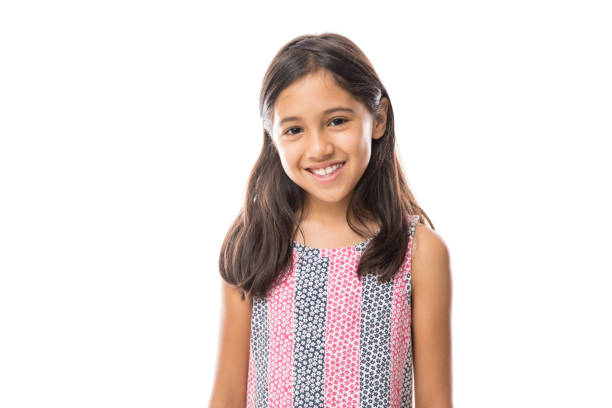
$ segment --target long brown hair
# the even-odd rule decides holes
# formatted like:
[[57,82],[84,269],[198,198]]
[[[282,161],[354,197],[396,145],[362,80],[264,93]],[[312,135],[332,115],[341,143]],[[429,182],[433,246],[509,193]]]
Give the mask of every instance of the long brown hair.
[[334,33],[323,33],[318,35],[301,35],[286,43],[275,55],[264,77],[259,100],[260,114],[263,121],[263,143],[261,152],[250,174],[244,204],[226,235],[220,251],[219,271],[225,281],[242,289],[242,297],[264,297],[272,284],[292,267],[292,243],[303,216],[306,192],[289,178],[284,171],[277,151],[271,140],[271,112],[278,95],[296,80],[322,69],[331,73],[337,84],[366,106],[371,114],[379,114],[381,107],[380,101],[384,96],[389,100],[385,133],[381,138],[372,140],[371,159],[363,175],[352,192],[346,215],[348,226],[361,236],[368,236],[372,231],[364,231],[358,224],[365,225],[364,220],[375,221],[380,228],[361,256],[357,271],[359,278],[368,273],[375,273],[380,281],[390,281],[403,263],[408,244],[408,215],[420,215],[419,222],[424,224],[424,219],[434,228],[429,218],[419,206],[409,188],[397,157],[393,110],[388,94],[369,60],[357,45],[344,36]]

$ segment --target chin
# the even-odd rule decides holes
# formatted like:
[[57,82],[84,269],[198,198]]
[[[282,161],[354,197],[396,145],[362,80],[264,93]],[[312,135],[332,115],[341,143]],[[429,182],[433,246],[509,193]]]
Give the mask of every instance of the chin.
[[329,204],[334,204],[338,203],[342,201],[346,198],[346,194],[338,193],[331,193],[331,192],[327,194],[323,193],[323,194],[314,193],[310,191],[305,189],[306,193],[312,198],[316,199],[318,201],[323,202]]

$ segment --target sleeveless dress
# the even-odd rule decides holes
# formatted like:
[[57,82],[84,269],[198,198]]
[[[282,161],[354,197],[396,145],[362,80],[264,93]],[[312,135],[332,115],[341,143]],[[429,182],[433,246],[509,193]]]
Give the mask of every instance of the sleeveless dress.
[[360,280],[355,273],[361,254],[373,237],[354,245],[342,248],[314,248],[293,241],[293,269],[273,284],[266,297],[253,299],[247,393],[247,408],[280,407],[412,408],[413,373],[411,319],[411,263],[414,232],[419,216],[409,214],[409,246],[402,265],[392,280],[384,283],[377,282],[376,276],[369,274]]

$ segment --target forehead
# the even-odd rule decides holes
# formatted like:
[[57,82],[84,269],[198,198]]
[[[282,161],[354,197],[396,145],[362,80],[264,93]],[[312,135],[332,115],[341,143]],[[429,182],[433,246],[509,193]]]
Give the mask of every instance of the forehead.
[[338,85],[330,74],[321,70],[314,74],[310,74],[297,80],[280,93],[274,105],[273,113],[275,122],[280,121],[283,117],[292,116],[298,116],[303,117],[320,115],[325,109],[340,106],[351,108],[358,113],[362,112],[363,106],[346,91]]

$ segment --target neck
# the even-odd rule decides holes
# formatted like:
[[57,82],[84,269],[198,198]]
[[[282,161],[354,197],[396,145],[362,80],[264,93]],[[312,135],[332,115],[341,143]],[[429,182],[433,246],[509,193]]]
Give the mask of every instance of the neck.
[[333,203],[322,201],[314,197],[310,196],[306,200],[303,219],[306,220],[327,225],[331,225],[346,224],[346,215],[350,199],[350,195],[346,195],[348,196],[338,202],[333,202]]

